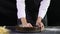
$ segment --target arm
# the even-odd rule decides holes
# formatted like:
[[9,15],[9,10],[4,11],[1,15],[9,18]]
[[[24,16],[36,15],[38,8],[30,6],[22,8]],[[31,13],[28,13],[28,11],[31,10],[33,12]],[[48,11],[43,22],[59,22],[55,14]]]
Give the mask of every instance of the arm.
[[21,17],[21,21],[23,24],[27,22],[26,20],[25,9],[25,0],[17,0],[17,6],[18,12],[17,15],[19,20]]
[[17,0],[17,7],[18,11],[17,16],[18,14],[18,19],[22,18],[21,19],[22,25],[24,27],[31,27],[33,26],[29,23],[27,23],[25,12],[25,0]]
[[50,3],[50,0],[43,0],[41,3],[41,5],[39,9],[39,13],[38,16],[36,23],[37,26],[41,28],[41,31],[44,30],[44,25],[41,21],[44,17],[46,13]]
[[50,0],[43,0],[41,3],[41,5],[39,9],[39,12],[38,17],[41,17],[43,19],[45,15],[47,12],[48,8],[50,4]]

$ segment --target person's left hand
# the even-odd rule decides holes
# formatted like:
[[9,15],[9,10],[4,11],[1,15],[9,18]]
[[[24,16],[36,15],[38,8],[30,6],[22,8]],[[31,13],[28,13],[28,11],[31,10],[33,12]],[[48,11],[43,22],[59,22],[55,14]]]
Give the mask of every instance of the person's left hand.
[[44,29],[44,25],[41,20],[42,20],[39,16],[36,22],[36,26],[37,26],[41,28],[41,31],[45,30]]

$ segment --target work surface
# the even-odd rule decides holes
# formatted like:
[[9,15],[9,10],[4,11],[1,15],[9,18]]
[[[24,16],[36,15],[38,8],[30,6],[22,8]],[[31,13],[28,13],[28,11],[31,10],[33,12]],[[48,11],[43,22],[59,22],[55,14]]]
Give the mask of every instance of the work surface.
[[44,31],[40,32],[27,32],[29,33],[23,32],[25,33],[20,32],[17,30],[16,30],[14,26],[9,26],[6,28],[10,29],[11,29],[11,30],[10,34],[60,34],[60,26],[50,26],[45,28]]

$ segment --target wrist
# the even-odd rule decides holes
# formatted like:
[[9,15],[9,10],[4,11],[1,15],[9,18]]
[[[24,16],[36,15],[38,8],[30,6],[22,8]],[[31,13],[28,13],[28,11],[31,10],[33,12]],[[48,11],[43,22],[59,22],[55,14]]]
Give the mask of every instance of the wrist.
[[42,17],[39,16],[38,19],[42,20]]
[[22,17],[24,18],[21,18],[21,20],[22,24],[27,24],[27,22],[26,18]]
[[42,18],[40,17],[39,18],[38,16],[37,21],[39,24],[42,20]]

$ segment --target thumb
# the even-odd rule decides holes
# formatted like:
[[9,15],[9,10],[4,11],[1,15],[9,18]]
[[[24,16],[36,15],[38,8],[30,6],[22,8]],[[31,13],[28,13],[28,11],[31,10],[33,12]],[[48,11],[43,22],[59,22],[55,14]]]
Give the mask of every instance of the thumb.
[[28,23],[30,27],[34,27],[29,23]]

